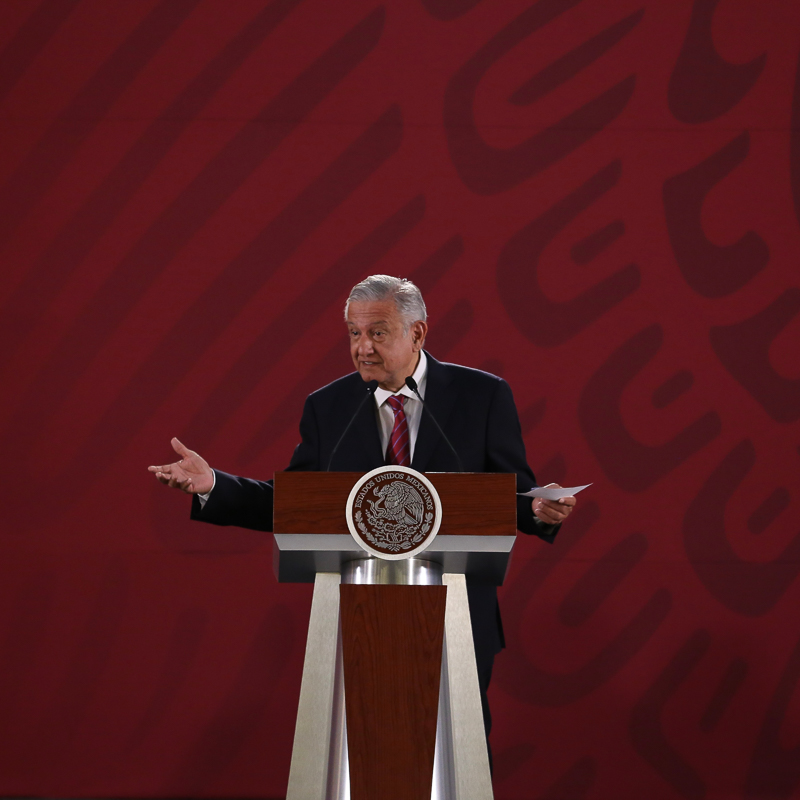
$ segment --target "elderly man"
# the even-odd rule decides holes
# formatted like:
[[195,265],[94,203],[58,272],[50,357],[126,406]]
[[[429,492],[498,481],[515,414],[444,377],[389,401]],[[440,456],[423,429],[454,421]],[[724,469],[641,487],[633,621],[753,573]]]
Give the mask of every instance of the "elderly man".
[[[502,379],[481,371],[437,361],[423,349],[428,329],[426,309],[419,289],[410,281],[377,274],[354,286],[345,306],[345,318],[355,371],[308,396],[300,424],[301,439],[287,469],[302,471],[327,470],[365,472],[387,463],[410,466],[421,472],[455,471],[516,473],[518,492],[527,492],[537,483],[527,462],[517,412],[510,388]],[[172,446],[181,457],[175,464],[148,467],[160,482],[194,495],[191,518],[221,525],[233,525],[269,532],[272,524],[272,484],[213,471],[205,460],[173,438]],[[491,722],[486,696],[495,655],[504,645],[495,586],[468,583],[468,596],[487,736]],[[551,501],[517,497],[517,524],[520,531],[551,541],[576,502],[574,498]],[[405,381],[411,376],[420,395],[456,450],[456,456]],[[366,382],[378,381],[373,403],[363,403]]]

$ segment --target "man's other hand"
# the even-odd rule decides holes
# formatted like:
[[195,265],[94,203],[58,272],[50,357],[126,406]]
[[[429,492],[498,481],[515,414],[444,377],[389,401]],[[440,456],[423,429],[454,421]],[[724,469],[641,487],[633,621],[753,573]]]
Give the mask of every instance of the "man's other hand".
[[206,461],[195,452],[185,447],[177,438],[172,438],[171,444],[175,452],[180,456],[180,460],[171,464],[156,466],[149,466],[148,471],[155,474],[158,481],[173,488],[177,488],[189,494],[206,494],[213,488],[214,482],[213,472]]
[[[562,523],[571,512],[576,503],[576,498],[572,496],[562,498],[557,501],[552,501],[541,498],[533,498],[533,513],[540,521],[546,524],[553,525]],[[545,488],[562,488],[557,484],[548,484]]]

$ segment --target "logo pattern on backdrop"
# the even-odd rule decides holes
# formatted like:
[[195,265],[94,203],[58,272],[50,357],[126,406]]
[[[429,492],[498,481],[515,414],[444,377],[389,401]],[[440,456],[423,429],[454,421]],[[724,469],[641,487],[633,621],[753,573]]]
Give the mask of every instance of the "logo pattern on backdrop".
[[[638,798],[792,797],[800,786],[795,748],[800,650],[796,629],[800,532],[796,485],[800,440],[800,288],[796,263],[800,233],[800,11],[796,4],[725,0],[661,3],[650,0],[346,0],[157,0],[109,5],[103,0],[34,0],[0,5],[0,245],[4,264],[0,296],[0,437],[4,558],[0,697],[4,794],[280,794],[285,786],[307,606],[270,581],[263,533],[197,529],[178,500],[146,482],[144,468],[175,434],[217,465],[262,478],[288,463],[305,395],[351,369],[341,328],[341,304],[350,286],[372,271],[406,275],[422,286],[431,315],[430,350],[439,357],[502,374],[514,389],[532,465],[541,481],[596,483],[551,547],[523,539],[501,598],[508,649],[497,660],[492,691],[496,797]],[[374,499],[368,511],[387,542],[401,525],[427,525],[415,500],[396,491]]]

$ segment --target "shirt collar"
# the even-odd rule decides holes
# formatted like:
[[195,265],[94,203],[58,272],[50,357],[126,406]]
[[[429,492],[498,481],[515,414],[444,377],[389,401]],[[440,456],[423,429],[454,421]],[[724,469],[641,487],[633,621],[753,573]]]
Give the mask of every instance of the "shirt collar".
[[[427,374],[427,358],[424,350],[420,350],[420,357],[416,368],[412,376],[417,385],[420,395],[424,396],[424,390]],[[390,396],[404,396],[417,400],[416,396],[405,384],[400,390],[394,392],[378,387],[375,392],[375,401],[379,409]]]

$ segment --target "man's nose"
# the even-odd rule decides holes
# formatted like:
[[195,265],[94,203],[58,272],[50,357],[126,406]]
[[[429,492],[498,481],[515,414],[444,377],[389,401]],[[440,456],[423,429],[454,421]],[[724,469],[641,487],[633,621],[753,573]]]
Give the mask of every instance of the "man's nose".
[[373,343],[369,337],[362,336],[359,341],[358,352],[363,355],[370,354],[373,352]]

